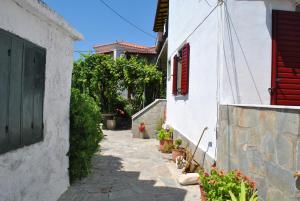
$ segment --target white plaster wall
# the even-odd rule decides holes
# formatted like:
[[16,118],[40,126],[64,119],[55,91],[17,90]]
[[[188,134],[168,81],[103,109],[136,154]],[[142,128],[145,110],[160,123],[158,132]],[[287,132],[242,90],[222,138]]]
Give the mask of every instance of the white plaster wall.
[[271,86],[271,72],[272,50],[272,10],[282,10],[295,11],[295,5],[292,1],[286,0],[228,0],[226,4],[228,9],[224,8],[223,12],[224,38],[223,44],[224,48],[222,53],[223,57],[222,77],[221,104],[270,104],[270,96],[268,90]]
[[23,9],[21,5],[17,4],[11,0],[1,0],[0,13],[0,27],[47,49],[46,64],[46,77],[44,107],[44,140],[39,143],[0,155],[0,201],[55,201],[66,190],[69,185],[68,170],[68,157],[66,156],[69,146],[69,108],[73,51],[73,40],[65,31],[44,19],[36,17],[36,13],[32,13],[27,9]]
[[[208,154],[215,159],[216,139],[217,106],[218,66],[219,61],[218,56],[218,42],[219,38],[218,29],[219,8],[208,18],[206,22],[201,25],[186,41],[186,39],[213,8],[217,4],[216,0],[201,1],[195,0],[177,0],[175,1],[169,1],[169,26],[168,49],[168,57],[171,61],[171,66],[168,70],[172,75],[173,69],[173,57],[176,51],[180,49],[185,42],[190,43],[190,49],[189,92],[187,96],[182,97],[178,96],[176,97],[172,95],[172,78],[167,80],[167,123],[176,129],[194,144],[197,144],[204,127],[208,126],[209,130],[205,134],[201,142],[200,147],[204,151],[208,150]],[[208,148],[208,142],[212,142],[213,146]]]

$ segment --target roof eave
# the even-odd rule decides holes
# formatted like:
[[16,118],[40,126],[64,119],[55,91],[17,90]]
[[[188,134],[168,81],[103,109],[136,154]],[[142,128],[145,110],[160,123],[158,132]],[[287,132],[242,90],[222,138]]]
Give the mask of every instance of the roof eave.
[[74,40],[83,40],[83,35],[76,30],[65,21],[63,17],[58,14],[53,10],[46,5],[42,0],[13,0],[18,6],[22,7],[32,14],[47,22],[51,24],[53,24],[60,28],[68,35]]

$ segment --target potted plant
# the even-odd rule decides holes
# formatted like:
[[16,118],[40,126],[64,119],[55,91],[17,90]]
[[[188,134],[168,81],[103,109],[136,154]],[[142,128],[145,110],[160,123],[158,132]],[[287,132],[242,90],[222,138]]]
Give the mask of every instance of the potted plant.
[[182,139],[179,138],[175,140],[174,144],[174,148],[172,150],[172,158],[175,163],[177,157],[180,156],[185,156],[185,152],[184,148],[180,147],[182,144]]
[[209,175],[202,169],[199,174],[200,176],[200,181],[201,201],[212,200],[232,200],[233,194],[236,198],[240,195],[241,191],[241,184],[244,183],[244,188],[246,200],[249,200],[256,192],[256,183],[248,177],[243,175],[240,171],[231,171],[226,174],[223,170],[219,171],[213,167]]
[[173,135],[173,131],[172,127],[170,130],[170,128],[164,129],[163,128],[159,131],[158,135],[158,139],[160,143],[160,151],[163,151],[165,146],[171,147],[172,145],[173,147],[173,138],[172,140]]
[[138,128],[140,133],[142,133],[143,138],[145,139],[146,137],[146,131],[145,133],[146,129],[145,131],[145,126],[144,122],[141,122]]
[[116,121],[114,115],[115,114],[110,114],[107,116],[109,116],[107,120],[106,121],[106,128],[109,130],[114,130],[116,127]]

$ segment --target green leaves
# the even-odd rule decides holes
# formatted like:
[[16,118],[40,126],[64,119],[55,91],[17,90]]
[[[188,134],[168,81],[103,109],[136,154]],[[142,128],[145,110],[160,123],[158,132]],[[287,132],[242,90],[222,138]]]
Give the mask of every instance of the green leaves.
[[[205,173],[204,170],[200,172],[200,182],[204,189],[207,195],[207,201],[221,201],[226,200],[237,201],[237,196],[240,196],[241,199],[239,201],[257,201],[253,195],[255,188],[252,181],[246,176],[242,175],[240,171],[231,171],[225,174],[225,172],[212,168],[210,174]],[[251,196],[254,198],[251,200]]]
[[[241,192],[239,194],[239,201],[257,201],[258,199],[256,190],[254,193],[253,193],[249,200],[247,200],[246,187],[244,182],[242,180],[241,187]],[[231,201],[238,201],[238,200],[234,194],[230,191],[229,192],[231,199]]]
[[69,173],[71,182],[86,176],[90,173],[91,165],[91,159],[93,155],[99,148],[99,143],[103,136],[102,132],[99,126],[100,125],[101,117],[99,106],[96,103],[93,98],[86,94],[81,93],[80,90],[73,88],[71,96],[70,117],[70,147],[68,155],[69,155]]
[[106,55],[92,54],[94,55],[83,55],[79,60],[74,63],[72,82],[72,87],[79,89],[81,93],[85,93],[93,97],[98,104],[103,110],[105,112],[111,112],[112,110],[111,105],[112,99],[118,95],[119,83],[119,79],[115,63],[113,59],[110,56]]
[[92,54],[94,55],[83,55],[79,60],[74,63],[72,86],[78,89],[83,93],[86,93],[93,97],[105,113],[109,113],[113,112],[115,103],[117,98],[123,90],[127,89],[133,99],[129,101],[133,108],[133,113],[139,111],[143,105],[145,89],[150,88],[154,90],[150,96],[156,98],[158,96],[153,94],[158,94],[162,84],[162,72],[158,70],[156,66],[152,64],[148,64],[146,60],[135,57],[128,59],[121,57],[115,61],[108,55]]

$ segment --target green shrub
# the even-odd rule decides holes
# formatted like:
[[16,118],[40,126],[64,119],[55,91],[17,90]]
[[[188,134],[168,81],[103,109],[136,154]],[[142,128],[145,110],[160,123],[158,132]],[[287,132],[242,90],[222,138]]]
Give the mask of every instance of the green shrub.
[[249,177],[245,176],[239,171],[231,171],[227,173],[227,174],[222,171],[219,171],[214,168],[211,171],[210,176],[209,174],[204,172],[205,171],[200,171],[200,182],[203,187],[205,192],[206,192],[207,197],[207,201],[218,201],[231,200],[231,196],[230,193],[235,196],[238,197],[242,189],[241,188],[241,183],[245,182],[244,183],[245,187],[246,200],[249,200],[251,196],[252,196],[256,189],[256,185],[254,181],[252,181]]
[[242,180],[241,187],[241,192],[239,193],[239,197],[236,197],[230,190],[229,193],[231,197],[231,201],[254,201],[258,201],[257,192],[254,192],[250,198],[249,200],[246,199],[246,187],[244,182]]
[[158,133],[158,137],[157,135],[158,140],[171,140],[173,136],[174,129],[173,128],[167,129],[162,128]]
[[162,152],[165,153],[171,153],[174,148],[174,146],[175,145],[166,143],[163,145],[163,149]]
[[179,138],[175,140],[174,145],[175,149],[179,149],[182,144],[182,139]]
[[85,94],[81,94],[78,89],[72,89],[71,97],[70,114],[70,149],[68,154],[69,156],[69,171],[70,179],[71,183],[76,180],[86,176],[90,173],[91,165],[91,159],[93,155],[99,148],[99,143],[103,136],[103,134],[99,126],[101,120],[101,116],[99,107],[93,98]]

